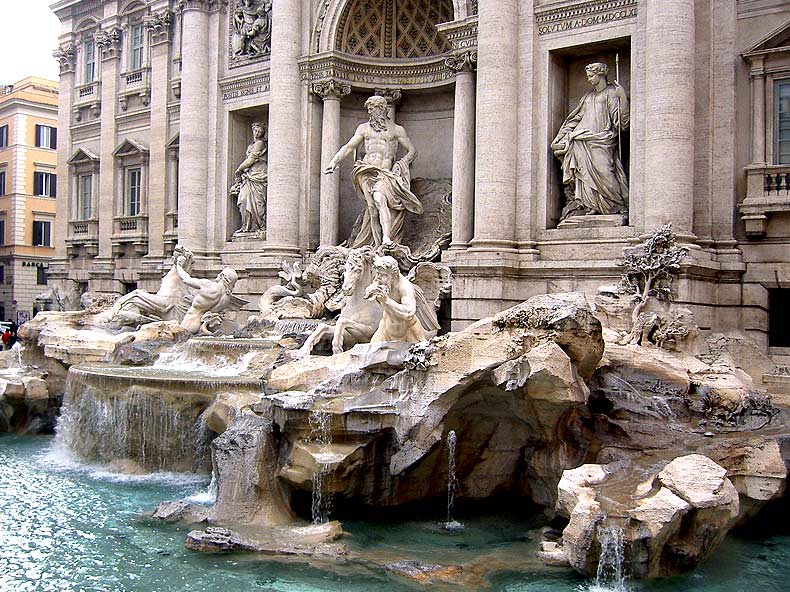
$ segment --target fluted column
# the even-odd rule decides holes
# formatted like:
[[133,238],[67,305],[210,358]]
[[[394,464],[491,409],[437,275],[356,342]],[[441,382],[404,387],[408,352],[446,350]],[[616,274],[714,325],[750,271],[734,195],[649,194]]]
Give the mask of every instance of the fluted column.
[[466,249],[474,233],[474,185],[475,163],[475,71],[477,60],[477,52],[466,52],[446,60],[447,66],[456,71],[453,140],[453,161],[452,184],[453,195],[452,210],[452,241],[449,248],[458,249]]
[[182,23],[182,59],[180,113],[179,199],[179,243],[200,254],[206,250],[206,228],[208,161],[209,140],[207,120],[208,116],[209,48],[208,30],[209,18],[208,11],[210,2],[190,0],[183,4]]
[[[342,98],[351,93],[351,87],[347,84],[342,84],[333,80],[314,84],[311,91],[323,100],[322,130],[321,141],[321,168],[325,168],[340,146],[340,107]],[[320,246],[333,246],[339,244],[340,174],[325,175],[321,172],[319,207],[320,215]]]
[[474,233],[471,246],[477,250],[515,249],[515,207],[517,160],[517,95],[518,65],[516,57],[518,13],[518,0],[501,0],[497,2],[483,2],[479,3],[478,28],[478,65],[476,99],[476,131],[475,180]]
[[646,10],[646,90],[645,121],[646,125],[645,156],[645,232],[650,232],[657,227],[668,222],[673,223],[673,230],[683,238],[692,238],[694,186],[694,134],[695,86],[694,75],[695,21],[694,0],[648,0]]
[[272,40],[270,70],[270,94],[268,152],[269,183],[267,193],[267,251],[274,255],[286,255],[298,253],[299,246],[299,212],[302,162],[301,139],[301,100],[302,88],[297,61],[301,53],[301,28],[302,0],[274,0],[272,7]]
[[751,59],[751,67],[750,74],[752,87],[753,99],[752,114],[753,118],[752,127],[752,163],[766,163],[766,135],[765,131],[766,123],[765,113],[766,95],[766,85],[764,65],[764,56],[756,56]]

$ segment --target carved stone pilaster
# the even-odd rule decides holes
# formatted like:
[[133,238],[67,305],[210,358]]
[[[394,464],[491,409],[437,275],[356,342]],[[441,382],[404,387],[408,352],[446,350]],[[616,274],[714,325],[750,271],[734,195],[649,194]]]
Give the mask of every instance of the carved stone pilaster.
[[332,99],[340,100],[351,92],[351,85],[334,80],[325,81],[314,83],[311,87],[311,92],[323,100]]
[[102,60],[114,59],[119,57],[121,49],[121,29],[117,27],[110,28],[112,29],[98,31],[94,37],[96,45],[100,50]]
[[449,68],[457,73],[462,72],[474,72],[477,68],[477,51],[466,51],[449,57],[445,59],[445,65]]
[[151,45],[155,44],[167,42],[171,41],[171,36],[172,12],[165,10],[145,17],[144,22],[146,28],[150,31],[151,37]]
[[71,42],[68,42],[63,44],[53,52],[53,56],[57,61],[59,65],[61,75],[72,73],[74,73],[76,68],[76,49],[75,44]]

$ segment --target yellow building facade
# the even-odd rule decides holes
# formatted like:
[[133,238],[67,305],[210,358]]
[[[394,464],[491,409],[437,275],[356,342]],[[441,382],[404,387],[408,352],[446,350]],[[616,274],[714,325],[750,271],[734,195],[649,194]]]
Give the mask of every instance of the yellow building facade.
[[57,126],[58,82],[30,76],[14,84],[0,87],[0,319],[22,323],[33,314],[35,297],[46,289],[46,275],[49,262],[53,255],[57,185]]

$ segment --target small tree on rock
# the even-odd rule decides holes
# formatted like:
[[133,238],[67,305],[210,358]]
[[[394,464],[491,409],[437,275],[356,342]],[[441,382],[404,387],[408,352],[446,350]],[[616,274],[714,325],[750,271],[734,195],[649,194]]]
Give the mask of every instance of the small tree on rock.
[[624,253],[623,264],[624,270],[619,287],[623,292],[632,294],[635,304],[632,314],[631,332],[621,341],[625,343],[637,343],[641,337],[643,323],[640,322],[640,315],[651,297],[661,300],[671,300],[673,278],[679,272],[682,260],[688,253],[688,248],[676,246],[676,237],[671,228],[671,223],[660,227],[642,244],[628,250]]

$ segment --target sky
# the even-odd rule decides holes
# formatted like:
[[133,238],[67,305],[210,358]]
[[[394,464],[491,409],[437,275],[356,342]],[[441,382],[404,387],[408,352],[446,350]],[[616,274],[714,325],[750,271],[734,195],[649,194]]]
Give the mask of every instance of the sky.
[[0,16],[3,32],[0,36],[0,84],[12,84],[28,76],[37,76],[57,81],[59,77],[59,69],[52,55],[58,44],[57,39],[60,33],[60,22],[48,7],[56,0],[0,0]]

